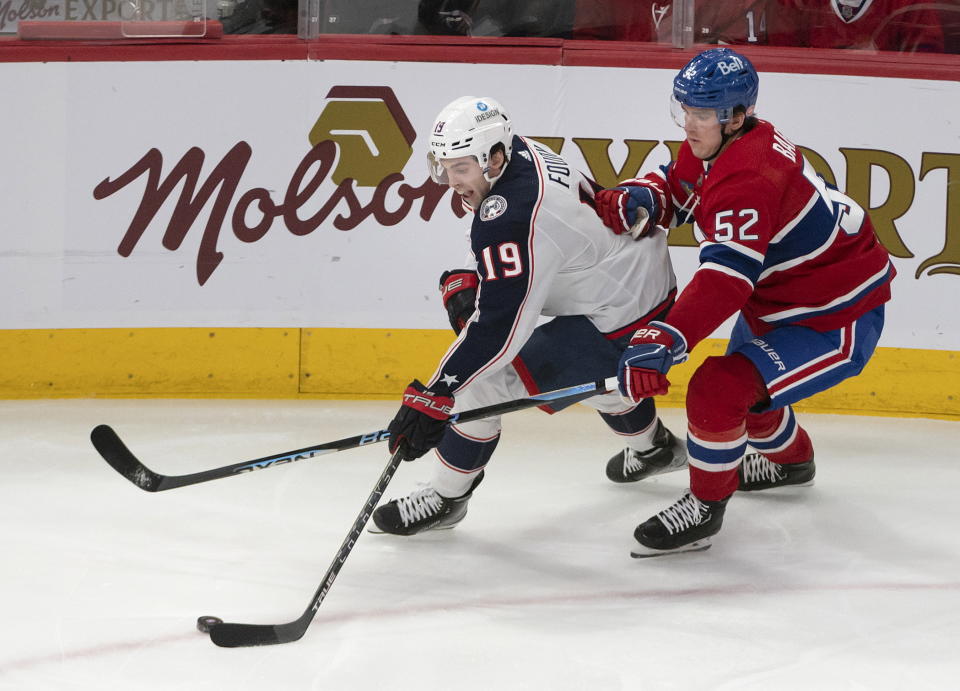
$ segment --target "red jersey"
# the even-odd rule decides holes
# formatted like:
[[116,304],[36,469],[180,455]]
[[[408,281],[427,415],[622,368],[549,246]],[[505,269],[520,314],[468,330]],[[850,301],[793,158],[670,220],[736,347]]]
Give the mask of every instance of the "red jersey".
[[[580,39],[604,39],[672,43],[673,0],[577,0],[573,37]],[[765,11],[769,0],[696,0],[694,11],[694,42],[701,43],[742,44],[767,44]]]
[[890,299],[890,283],[895,273],[887,251],[879,242],[868,216],[859,204],[823,181],[792,143],[767,122],[759,119],[753,128],[734,141],[706,168],[703,161],[694,156],[687,142],[682,144],[676,161],[665,167],[665,174],[653,173],[625,184],[641,184],[657,188],[663,209],[658,224],[669,228],[693,220],[700,247],[700,265],[665,320],[685,334],[689,350],[739,310],[758,337],[775,328],[797,324],[826,332],[843,326]]
[[931,3],[920,3],[916,0],[772,0],[779,5],[771,8],[770,44],[800,46],[819,48],[846,48],[909,52],[944,52],[944,39],[941,18]]

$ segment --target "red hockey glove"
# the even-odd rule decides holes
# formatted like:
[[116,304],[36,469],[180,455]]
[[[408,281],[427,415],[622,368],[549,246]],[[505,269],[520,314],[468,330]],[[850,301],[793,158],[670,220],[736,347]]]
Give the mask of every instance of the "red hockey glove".
[[619,390],[623,396],[635,402],[651,396],[666,394],[670,384],[665,375],[673,365],[685,361],[687,356],[686,342],[682,334],[671,326],[662,322],[652,321],[647,326],[637,330],[634,334],[628,347],[621,356],[618,372]]
[[601,190],[595,194],[596,211],[602,222],[617,234],[630,234],[635,240],[645,235],[651,224],[650,218],[654,224],[660,215],[660,205],[653,190],[644,185],[630,185]]
[[416,378],[404,392],[402,405],[388,427],[389,436],[389,450],[391,454],[401,449],[405,461],[413,460],[422,456],[440,443],[455,403],[452,394],[428,390]]
[[443,304],[448,314],[449,321],[456,334],[460,333],[474,312],[480,278],[474,270],[456,269],[443,272],[440,278],[440,288]]

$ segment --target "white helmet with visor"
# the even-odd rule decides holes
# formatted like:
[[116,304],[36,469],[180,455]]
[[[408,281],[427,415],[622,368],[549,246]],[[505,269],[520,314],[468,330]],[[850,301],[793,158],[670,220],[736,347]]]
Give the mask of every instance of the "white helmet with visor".
[[437,116],[430,135],[428,156],[431,178],[439,184],[448,184],[446,172],[440,160],[472,156],[477,160],[487,181],[493,182],[488,175],[490,154],[498,143],[503,146],[505,156],[508,161],[512,150],[512,126],[510,118],[502,106],[493,98],[466,96],[457,99],[446,106]]

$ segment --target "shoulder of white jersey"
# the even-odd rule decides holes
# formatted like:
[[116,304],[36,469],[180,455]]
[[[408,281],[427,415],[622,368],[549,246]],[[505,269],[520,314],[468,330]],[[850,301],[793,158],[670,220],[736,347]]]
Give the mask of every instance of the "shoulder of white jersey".
[[530,153],[535,163],[538,173],[544,185],[553,185],[567,191],[578,192],[582,181],[587,180],[579,171],[569,164],[563,156],[557,153],[544,144],[531,139],[524,139]]

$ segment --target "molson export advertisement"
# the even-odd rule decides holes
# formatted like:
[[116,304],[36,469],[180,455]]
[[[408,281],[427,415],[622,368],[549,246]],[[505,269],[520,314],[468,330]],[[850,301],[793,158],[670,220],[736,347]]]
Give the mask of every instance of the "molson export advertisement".
[[[464,94],[498,98],[512,116],[515,132],[546,144],[605,187],[669,162],[684,137],[669,117],[670,70],[542,66],[339,61],[0,64],[10,111],[2,183],[13,203],[0,244],[0,329],[196,327],[446,329],[436,283],[442,270],[464,265],[470,220],[455,193],[430,181],[426,161],[426,130],[443,105]],[[956,82],[794,74],[762,74],[758,112],[799,148],[819,173],[865,207],[898,269],[881,347],[960,351],[960,311],[944,308],[944,298],[960,290],[960,148],[951,118],[959,94]],[[682,287],[699,263],[692,227],[685,225],[671,231],[672,258]]]

